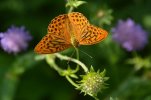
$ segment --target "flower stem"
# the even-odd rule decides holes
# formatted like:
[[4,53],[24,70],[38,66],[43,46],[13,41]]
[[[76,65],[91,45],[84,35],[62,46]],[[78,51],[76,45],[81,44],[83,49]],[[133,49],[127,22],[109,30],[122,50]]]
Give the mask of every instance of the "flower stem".
[[77,88],[79,88],[79,87],[69,76],[65,76],[68,81],[74,86]]
[[[76,55],[78,61],[79,59],[79,52],[78,48],[75,48],[76,52]],[[79,67],[79,64],[77,64],[77,67]]]
[[16,88],[18,84],[18,80],[19,82],[18,77],[17,75],[13,75],[10,69],[5,75],[2,85],[3,85],[1,89],[1,95],[0,100],[13,100],[15,92],[16,92]]
[[74,7],[72,5],[73,0],[67,0],[68,4],[71,4],[69,6],[71,7],[69,8],[68,13],[71,13],[74,9]]
[[81,66],[86,73],[88,72],[88,69],[83,63],[76,59],[70,57],[64,56],[58,53],[55,53],[57,54],[53,54],[60,59],[67,60],[69,60]]
[[63,72],[63,69],[62,69],[56,65],[54,58],[55,60],[55,56],[51,54],[47,54],[49,55],[46,55],[46,61],[50,66],[51,67],[55,69],[56,71],[60,73]]
[[71,13],[74,9],[74,7],[70,7],[68,13]]

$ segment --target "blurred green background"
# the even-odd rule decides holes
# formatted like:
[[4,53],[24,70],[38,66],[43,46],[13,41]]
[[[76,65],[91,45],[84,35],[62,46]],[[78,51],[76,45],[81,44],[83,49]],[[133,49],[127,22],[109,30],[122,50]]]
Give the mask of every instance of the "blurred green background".
[[[64,77],[59,76],[57,72],[49,67],[49,65],[44,61],[36,62],[33,57],[35,55],[33,51],[35,46],[47,32],[47,27],[50,21],[55,17],[59,15],[67,12],[67,9],[65,8],[66,0],[0,0],[0,32],[6,31],[8,27],[12,25],[21,26],[25,26],[30,33],[33,37],[33,39],[30,43],[27,51],[17,54],[18,55],[9,54],[0,49],[0,96],[4,95],[5,92],[8,91],[12,84],[16,84],[15,89],[11,89],[10,90],[15,90],[13,100],[94,100],[90,96],[85,96],[73,87]],[[129,58],[133,58],[134,54],[126,51],[119,46],[119,45],[112,41],[110,29],[116,24],[119,19],[123,19],[132,18],[137,23],[141,24],[144,29],[150,34],[151,31],[151,0],[87,0],[87,4],[83,5],[74,10],[84,14],[89,20],[93,24],[98,25],[103,27],[109,31],[109,35],[107,39],[100,43],[95,45],[89,46],[81,46],[79,49],[87,53],[94,58],[92,59],[80,51],[80,61],[84,62],[89,68],[92,64],[94,66],[95,70],[100,69],[101,71],[105,68],[107,72],[106,76],[111,78],[105,83],[109,84],[107,89],[103,90],[98,96],[101,100],[109,100],[110,97],[116,98],[116,96],[120,100],[151,100],[151,64],[148,69],[144,67],[136,72],[135,65],[127,64],[126,62]],[[137,53],[140,57],[144,58],[148,57],[150,58],[151,54],[150,35],[149,36],[149,42],[145,48]],[[109,12],[109,14],[105,16],[103,22],[97,15],[100,11]],[[17,74],[8,74],[16,64],[18,67]],[[61,66],[66,67],[66,62],[62,62],[58,60],[57,64]],[[64,53],[65,54],[71,56],[73,49],[71,49]],[[11,81],[9,80],[5,80],[5,78],[9,78],[14,77]],[[26,66],[26,68],[22,68],[22,66]],[[4,100],[10,100],[9,98]],[[27,60],[30,59],[30,61]]]

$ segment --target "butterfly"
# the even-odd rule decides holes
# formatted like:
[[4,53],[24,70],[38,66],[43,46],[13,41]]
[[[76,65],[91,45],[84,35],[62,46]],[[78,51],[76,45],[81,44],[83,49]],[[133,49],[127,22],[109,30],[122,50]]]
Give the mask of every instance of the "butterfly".
[[81,45],[92,45],[98,43],[107,37],[108,33],[107,31],[103,29],[96,26],[90,24],[86,17],[81,13],[77,12],[71,12],[73,13],[58,15],[60,16],[55,17],[48,26],[47,34],[43,37],[41,41],[37,44],[34,50],[36,53],[43,54],[50,54],[62,51],[68,48],[73,47],[77,47]]

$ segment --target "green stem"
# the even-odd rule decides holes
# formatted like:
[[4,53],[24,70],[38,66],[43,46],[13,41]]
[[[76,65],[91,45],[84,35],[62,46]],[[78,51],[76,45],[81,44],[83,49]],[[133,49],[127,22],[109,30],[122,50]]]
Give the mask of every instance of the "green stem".
[[74,7],[70,7],[68,13],[71,13],[74,9]]
[[19,80],[18,81],[18,76],[17,76],[13,74],[12,75],[11,69],[10,71],[5,74],[5,75],[1,89],[1,93],[0,96],[1,94],[0,100],[13,100],[15,92],[16,92],[16,88]]
[[[79,59],[79,52],[78,48],[75,48],[76,52],[76,55],[78,61]],[[77,67],[79,67],[79,64],[77,64]]]
[[64,56],[58,53],[55,53],[57,54],[53,54],[60,59],[65,60],[69,60],[81,66],[86,73],[88,72],[88,69],[83,63],[76,59],[70,57]]
[[76,52],[77,60],[79,60],[79,52],[78,48],[75,48]]
[[9,68],[5,73],[3,79],[1,79],[2,81],[0,89],[0,100],[14,100],[14,97],[16,93],[15,93],[19,82],[20,76],[21,75],[27,70],[34,67],[34,63],[35,64],[38,62],[34,61],[35,55],[33,52],[29,52],[24,55],[20,56],[18,56],[20,57],[14,60],[14,61]]
[[63,72],[63,69],[62,69],[56,65],[55,60],[55,56],[51,54],[47,54],[49,55],[46,55],[46,61],[50,66],[51,67],[55,69],[56,71],[60,73]]
[[67,4],[69,4],[69,8],[70,7],[68,11],[68,13],[71,13],[74,9],[73,5],[72,7],[72,2],[74,1],[70,0],[67,0]]
[[[60,68],[55,64],[55,59],[57,56],[59,59],[63,59],[63,60],[70,60],[74,62],[77,62],[77,61],[75,61],[75,59],[72,58],[70,58],[66,56],[63,56],[64,55],[58,54],[57,52],[56,54],[52,55],[51,54],[46,55],[46,60],[48,64],[53,68],[54,68],[58,73],[62,73],[63,72],[63,69]],[[66,78],[72,85],[75,86],[77,89],[79,86],[69,76],[65,76]],[[85,66],[83,64],[79,64],[83,66]],[[72,59],[72,60],[71,59]]]
[[134,57],[138,57],[138,55],[136,51],[133,51],[132,54]]
[[74,86],[77,88],[79,88],[79,87],[69,76],[65,76],[68,81]]

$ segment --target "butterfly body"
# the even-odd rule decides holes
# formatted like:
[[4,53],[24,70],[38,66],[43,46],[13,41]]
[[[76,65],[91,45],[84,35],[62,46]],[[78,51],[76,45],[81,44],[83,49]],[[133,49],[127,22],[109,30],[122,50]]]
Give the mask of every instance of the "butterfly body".
[[69,16],[67,20],[65,21],[67,21],[66,24],[67,22],[66,26],[67,32],[70,37],[70,42],[67,43],[72,43],[70,44],[74,47],[78,47],[79,44],[76,38],[75,34],[76,30],[75,31],[74,24],[70,21]]
[[45,36],[43,38],[36,46],[34,50],[36,53],[45,54],[49,54],[54,53],[65,50],[66,49],[72,46],[77,47],[81,45],[90,45],[95,44],[99,42],[105,38],[106,38],[108,33],[104,30],[95,26],[91,25],[87,19],[84,15],[78,12],[72,12],[72,13],[60,15],[54,18],[48,26],[48,34]]

